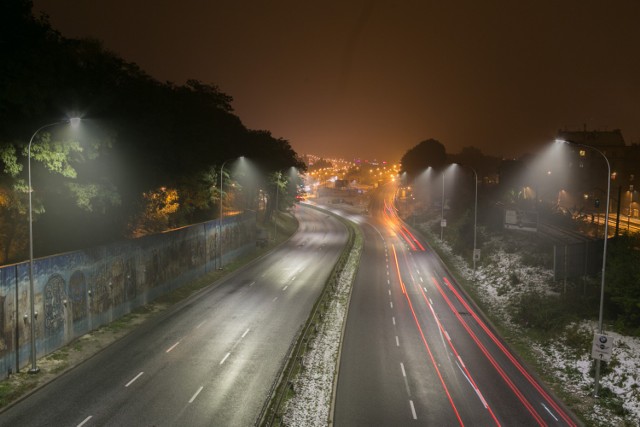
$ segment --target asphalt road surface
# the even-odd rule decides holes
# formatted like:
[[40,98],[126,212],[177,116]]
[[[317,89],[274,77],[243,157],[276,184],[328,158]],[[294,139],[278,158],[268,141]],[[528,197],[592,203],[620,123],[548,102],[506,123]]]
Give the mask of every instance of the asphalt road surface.
[[97,355],[38,391],[0,415],[0,426],[249,426],[255,423],[282,364],[292,341],[307,317],[346,242],[347,231],[343,224],[332,216],[300,205],[296,212],[301,224],[299,231],[287,242],[266,256],[234,273],[214,287],[208,288],[158,318],[149,321],[133,332]]
[[393,189],[387,189],[372,202],[371,215],[362,223],[364,246],[359,269],[353,289],[342,348],[333,422],[335,426],[397,426],[418,425],[441,426],[550,426],[576,425],[575,419],[527,370],[479,314],[426,243],[398,220],[392,204]]

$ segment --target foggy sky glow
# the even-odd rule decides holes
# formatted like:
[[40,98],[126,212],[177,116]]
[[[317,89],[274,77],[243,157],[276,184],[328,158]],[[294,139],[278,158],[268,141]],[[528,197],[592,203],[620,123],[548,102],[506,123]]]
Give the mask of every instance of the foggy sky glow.
[[514,157],[553,141],[558,129],[621,129],[627,143],[640,143],[640,2],[635,0],[597,1],[431,1],[423,0],[379,1],[328,0],[322,1],[222,1],[196,0],[143,2],[138,0],[34,0],[34,11],[48,13],[52,25],[66,37],[94,37],[128,61],[134,62],[156,79],[182,84],[190,77],[219,86],[222,91],[232,96],[234,110],[248,128],[270,130],[274,136],[288,139],[296,152],[329,156],[373,158],[395,161],[420,141],[433,137],[444,144],[448,153],[458,153],[462,147],[474,145],[487,154]]

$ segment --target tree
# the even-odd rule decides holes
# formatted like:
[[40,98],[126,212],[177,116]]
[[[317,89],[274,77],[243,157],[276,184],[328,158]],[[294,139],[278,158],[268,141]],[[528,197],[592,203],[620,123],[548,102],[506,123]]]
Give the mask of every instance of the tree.
[[618,325],[621,329],[636,331],[640,331],[640,236],[624,234],[612,240],[607,258],[606,281],[607,285],[605,289],[609,301],[610,315],[615,318]]
[[443,168],[447,163],[447,158],[445,148],[440,142],[434,139],[429,139],[421,142],[406,152],[401,159],[401,166],[400,173],[406,172],[410,181],[413,179],[429,167],[438,170]]
[[[303,172],[305,167],[287,140],[273,137],[270,132],[248,130],[233,112],[231,97],[212,84],[191,80],[182,85],[154,80],[134,63],[128,62],[106,49],[98,39],[66,39],[51,27],[46,17],[35,18],[32,14],[32,2],[27,0],[12,0],[0,3],[0,151],[4,170],[0,176],[0,233],[5,254],[15,254],[25,247],[22,229],[26,224],[24,202],[27,193],[24,178],[26,140],[38,125],[57,121],[69,111],[60,111],[61,105],[93,119],[92,130],[74,140],[43,132],[32,146],[35,200],[37,249],[41,254],[98,244],[128,236],[132,228],[143,233],[211,218],[219,201],[216,167],[226,160],[242,156],[252,159],[261,170],[263,190],[275,190],[267,181],[272,173],[294,167]],[[242,191],[243,206],[256,206],[249,198],[258,199],[260,179],[256,179]],[[175,190],[176,203],[169,203],[174,212],[158,205],[160,188]]]
[[133,237],[139,237],[144,235],[162,232],[174,226],[171,220],[171,216],[177,212],[180,205],[178,193],[176,189],[170,189],[165,187],[161,187],[154,191],[150,191],[143,194],[144,210],[133,225],[131,232]]

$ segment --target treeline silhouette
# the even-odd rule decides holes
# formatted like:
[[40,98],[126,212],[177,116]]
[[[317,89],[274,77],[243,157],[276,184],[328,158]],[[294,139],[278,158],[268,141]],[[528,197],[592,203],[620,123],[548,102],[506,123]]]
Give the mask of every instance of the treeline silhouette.
[[44,129],[34,139],[31,156],[35,221],[34,230],[36,256],[85,247],[144,233],[148,215],[160,212],[161,227],[175,227],[216,217],[219,209],[220,165],[228,160],[244,155],[258,168],[263,179],[253,194],[274,192],[277,186],[269,176],[292,167],[304,170],[304,165],[286,139],[273,137],[269,131],[248,129],[233,111],[231,96],[221,91],[216,85],[190,80],[183,84],[157,81],[131,62],[106,49],[98,39],[67,39],[51,26],[46,16],[34,17],[31,0],[8,0],[0,3],[0,171],[0,263],[25,260],[28,242],[27,146],[30,138],[39,127],[68,117],[83,116],[81,127],[75,134],[64,124]]

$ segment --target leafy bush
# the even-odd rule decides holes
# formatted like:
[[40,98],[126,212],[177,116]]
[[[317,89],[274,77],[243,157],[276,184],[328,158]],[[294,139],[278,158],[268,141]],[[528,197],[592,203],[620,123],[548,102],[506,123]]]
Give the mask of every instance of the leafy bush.
[[567,327],[563,336],[563,341],[566,346],[571,349],[575,356],[589,352],[592,344],[593,332],[590,328],[576,323],[572,323]]
[[514,321],[527,328],[534,329],[543,332],[548,332],[553,330],[557,330],[564,327],[568,321],[569,317],[561,300],[558,296],[546,295],[536,291],[532,291],[521,295],[515,302],[513,306],[513,313]]

